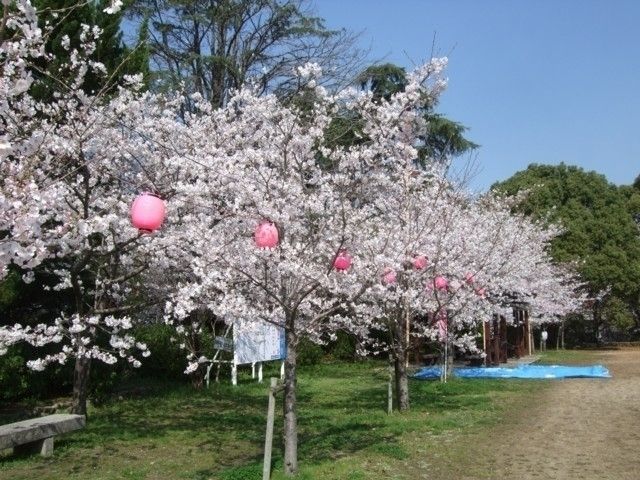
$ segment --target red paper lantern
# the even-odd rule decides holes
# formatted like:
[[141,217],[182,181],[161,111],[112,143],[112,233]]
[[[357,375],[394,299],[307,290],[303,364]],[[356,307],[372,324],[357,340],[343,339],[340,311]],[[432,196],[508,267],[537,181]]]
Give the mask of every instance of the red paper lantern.
[[397,281],[397,273],[392,269],[388,267],[386,268],[385,268],[382,276],[382,280],[385,285],[391,285],[396,283]]
[[337,256],[334,261],[334,266],[337,270],[341,271],[345,271],[349,269],[352,263],[352,259],[346,250],[341,250]]
[[413,264],[415,269],[417,270],[421,270],[425,268],[428,264],[428,259],[426,256],[422,255],[417,255],[413,260]]
[[444,277],[440,276],[437,276],[434,280],[434,285],[436,289],[441,290],[447,290],[449,285],[448,286],[448,282]]
[[166,210],[164,201],[156,195],[152,193],[145,192],[138,196],[134,201],[131,207],[130,215],[132,225],[141,231],[150,233],[160,228],[166,216]]
[[273,222],[264,221],[257,226],[254,233],[254,241],[257,247],[262,248],[274,248],[279,242],[279,233],[277,228]]

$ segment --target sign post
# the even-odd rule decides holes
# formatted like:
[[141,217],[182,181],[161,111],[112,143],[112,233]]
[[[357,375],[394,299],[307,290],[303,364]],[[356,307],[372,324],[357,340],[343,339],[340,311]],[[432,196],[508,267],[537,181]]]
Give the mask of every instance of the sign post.
[[263,466],[263,473],[262,480],[270,480],[271,463],[273,440],[276,394],[284,388],[282,385],[278,387],[278,378],[270,377],[270,386],[268,396],[268,405],[267,420]]

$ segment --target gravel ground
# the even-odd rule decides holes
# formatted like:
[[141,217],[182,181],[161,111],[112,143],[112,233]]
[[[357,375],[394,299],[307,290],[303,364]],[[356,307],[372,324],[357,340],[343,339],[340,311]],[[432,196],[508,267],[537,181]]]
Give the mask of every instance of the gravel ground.
[[534,397],[528,399],[499,426],[455,439],[454,455],[446,455],[446,451],[434,452],[442,461],[433,461],[429,467],[430,473],[424,472],[424,478],[472,480],[480,479],[559,480],[640,480],[640,349],[622,349],[594,353],[594,361],[606,365],[613,375],[613,379],[568,379],[555,381]]

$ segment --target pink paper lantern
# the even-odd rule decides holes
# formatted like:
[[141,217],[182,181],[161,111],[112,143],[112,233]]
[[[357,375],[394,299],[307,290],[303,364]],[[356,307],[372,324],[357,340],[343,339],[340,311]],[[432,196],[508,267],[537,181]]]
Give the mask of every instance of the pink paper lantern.
[[444,290],[448,289],[448,282],[445,278],[441,276],[437,276],[434,280],[434,285],[436,289],[440,290]]
[[156,195],[152,193],[145,192],[139,195],[134,201],[131,207],[130,215],[132,225],[137,228],[142,232],[146,232],[150,233],[160,228],[166,216],[166,210],[164,201]]
[[337,256],[334,261],[334,268],[339,271],[345,271],[349,269],[352,263],[352,259],[346,250],[341,250]]
[[467,284],[471,284],[475,281],[473,273],[467,272],[465,276],[465,280]]
[[415,269],[417,270],[421,270],[425,268],[428,264],[428,259],[426,256],[422,255],[417,255],[413,260],[413,264]]
[[392,269],[388,267],[386,268],[385,268],[383,273],[382,280],[385,285],[391,285],[396,283],[397,281],[397,273]]
[[479,297],[484,297],[486,294],[486,289],[484,288],[477,288],[475,291],[476,295],[481,296]]
[[279,242],[279,233],[277,228],[274,223],[266,221],[262,221],[256,228],[254,232],[254,241],[257,247],[262,248],[272,248],[276,247]]

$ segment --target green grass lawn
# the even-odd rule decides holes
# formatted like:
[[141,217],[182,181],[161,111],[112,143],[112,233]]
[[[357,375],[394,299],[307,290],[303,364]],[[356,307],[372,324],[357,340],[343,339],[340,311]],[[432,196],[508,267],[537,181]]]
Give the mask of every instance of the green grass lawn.
[[540,360],[536,363],[541,364],[559,364],[570,365],[575,364],[596,363],[596,353],[602,350],[557,350],[553,349],[542,352],[536,352],[537,355],[540,355]]
[[[301,479],[342,479],[421,478],[418,472],[426,472],[439,444],[448,443],[451,456],[465,454],[456,450],[456,438],[508,420],[538,393],[548,387],[548,383],[511,380],[453,380],[448,383],[411,381],[411,412],[386,415],[387,368],[382,362],[322,364],[301,369],[299,377],[299,459]],[[248,480],[261,478],[268,381],[259,385],[245,374],[236,388],[224,382],[207,390],[196,391],[185,385],[152,385],[136,395],[117,398],[103,406],[91,408],[87,429],[57,439],[54,454],[51,458],[0,456],[0,479],[25,480],[72,479],[192,479]],[[281,397],[278,403],[274,444],[273,479],[282,479],[281,424]],[[276,375],[275,366],[264,376]]]

